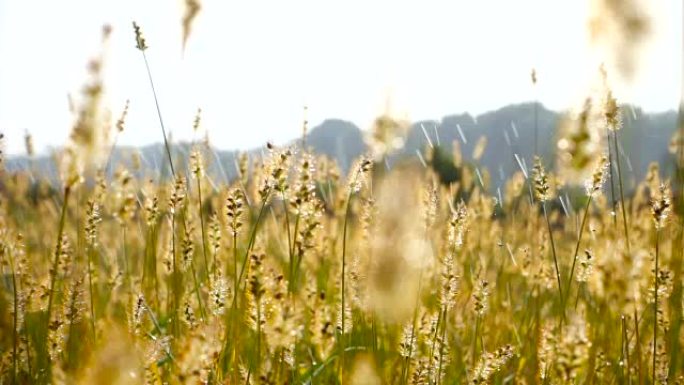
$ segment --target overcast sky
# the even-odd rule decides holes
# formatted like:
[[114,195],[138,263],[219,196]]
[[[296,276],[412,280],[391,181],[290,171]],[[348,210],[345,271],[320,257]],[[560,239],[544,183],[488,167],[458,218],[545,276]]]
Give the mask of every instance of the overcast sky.
[[[269,140],[282,143],[300,134],[303,105],[308,105],[311,127],[328,118],[344,118],[366,129],[374,116],[382,112],[389,98],[394,110],[416,120],[463,112],[479,113],[536,97],[528,75],[535,66],[540,81],[536,90],[540,100],[553,109],[567,109],[584,98],[596,78],[598,64],[607,59],[604,52],[590,46],[587,31],[589,0],[512,0],[442,1],[351,0],[339,1],[305,0],[243,1],[205,0],[184,55],[181,51],[182,0],[0,0],[0,131],[6,133],[9,153],[22,153],[24,130],[29,129],[39,150],[65,143],[73,122],[68,110],[67,93],[77,93],[85,79],[85,63],[100,50],[100,27],[107,22],[113,27],[107,62],[108,104],[116,117],[128,98],[131,102],[126,130],[118,143],[141,144],[161,141],[155,110],[140,51],[136,51],[130,22],[135,19],[142,27],[149,46],[147,51],[165,121],[175,139],[191,139],[193,115],[199,106],[203,109],[203,124],[215,146],[226,149],[255,147]],[[619,81],[618,94],[621,100],[636,103],[653,112],[674,108],[679,100],[682,1],[652,0],[648,11],[654,20],[648,46],[641,52],[637,75],[630,83]]]

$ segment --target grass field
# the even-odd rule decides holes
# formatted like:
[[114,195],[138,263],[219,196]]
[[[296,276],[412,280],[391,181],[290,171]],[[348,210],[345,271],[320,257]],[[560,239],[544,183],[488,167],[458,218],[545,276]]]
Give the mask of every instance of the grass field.
[[[446,185],[431,161],[432,148],[425,148],[426,166],[405,161],[386,168],[385,159],[401,133],[402,122],[385,115],[377,120],[368,139],[372,152],[344,172],[333,161],[307,151],[305,137],[288,147],[266,146],[264,158],[241,156],[239,163],[240,177],[223,186],[203,172],[212,150],[206,143],[194,143],[188,163],[175,156],[162,123],[160,137],[166,144],[166,172],[134,169],[107,163],[113,146],[108,130],[125,130],[125,111],[114,125],[107,123],[101,103],[100,59],[93,60],[70,140],[56,159],[63,173],[58,185],[30,172],[0,172],[0,383],[167,384],[655,384],[684,383],[682,320],[682,171],[683,141],[673,137],[672,164],[653,164],[646,179],[630,190],[625,187],[619,151],[620,108],[607,87],[564,126],[558,139],[557,159],[531,159],[508,181],[502,194],[492,194],[486,171],[462,160],[457,144],[446,149],[460,178]],[[136,25],[136,43],[144,58],[147,43]],[[141,71],[153,72],[141,58]]]

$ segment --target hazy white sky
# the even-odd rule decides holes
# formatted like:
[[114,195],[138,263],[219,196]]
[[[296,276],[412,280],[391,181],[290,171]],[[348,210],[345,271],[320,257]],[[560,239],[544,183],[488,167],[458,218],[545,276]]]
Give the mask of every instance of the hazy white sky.
[[[148,54],[165,122],[175,139],[191,138],[193,116],[198,106],[203,109],[203,127],[207,129],[214,145],[224,149],[257,147],[268,140],[282,143],[300,134],[303,105],[308,105],[311,127],[330,117],[349,119],[364,129],[383,110],[389,94],[395,110],[415,120],[462,112],[478,113],[534,98],[529,74],[532,67],[537,68],[539,99],[555,110],[569,107],[583,98],[596,76],[598,63],[607,58],[588,44],[586,24],[589,0],[467,0],[435,1],[357,0],[335,1],[309,0],[239,1],[205,0],[184,56],[181,51],[182,0],[0,0],[0,130],[6,134],[9,153],[22,153],[24,129],[31,130],[37,149],[64,144],[69,134],[72,118],[68,112],[67,93],[77,93],[85,79],[85,64],[99,50],[101,24],[108,23],[114,27],[108,57],[107,91],[113,116],[117,117],[126,99],[132,100],[126,129],[119,142],[125,144],[143,144],[162,140],[140,51],[136,51],[130,22],[135,19],[143,28],[149,47]],[[620,98],[654,111],[675,108],[679,97],[681,54],[681,1],[651,0],[649,11],[655,20],[649,46],[642,52],[639,75],[629,84],[617,90]]]

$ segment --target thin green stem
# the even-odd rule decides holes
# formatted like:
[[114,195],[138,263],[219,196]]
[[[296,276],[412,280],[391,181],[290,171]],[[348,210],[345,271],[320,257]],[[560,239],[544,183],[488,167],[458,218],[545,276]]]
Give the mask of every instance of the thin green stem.
[[191,271],[194,283],[196,296],[200,310],[200,313],[204,322],[207,322],[207,319],[203,304],[202,303],[200,288],[197,277],[196,270],[194,265],[194,261],[191,261]]
[[293,292],[296,288],[296,284],[298,280],[300,266],[302,257],[301,252],[301,246],[299,249],[299,254],[297,251],[297,237],[299,228],[300,220],[300,214],[298,213],[295,218],[295,222],[294,226],[292,246],[292,250],[291,254],[295,261],[292,283],[292,287],[291,289]]
[[13,336],[12,340],[13,342],[12,358],[13,356],[12,362],[13,384],[17,384],[18,372],[17,373],[18,347],[18,315],[19,309],[18,292],[15,267],[11,250],[8,257],[10,265],[11,272],[11,276],[13,291],[13,328],[12,332]]
[[233,257],[233,269],[234,291],[234,296],[236,296],[238,292],[238,275],[237,271],[238,265],[238,261],[237,238],[237,234],[234,230],[232,235]]
[[94,293],[92,275],[92,261],[93,245],[91,242],[88,247],[87,254],[88,283],[89,287],[90,306],[91,314],[91,327],[94,341],[97,341],[97,336],[95,324],[96,320],[95,308],[94,301]]
[[49,327],[51,312],[54,299],[54,294],[57,278],[57,269],[62,247],[62,239],[64,231],[68,201],[71,189],[68,185],[64,190],[64,200],[61,212],[57,238],[57,244],[50,274],[50,288],[48,301],[46,325],[46,331]]
[[294,270],[293,251],[290,226],[288,202],[285,196],[284,190],[281,194],[285,219],[286,235],[287,235],[288,251],[289,285],[288,283],[290,291],[292,285]]
[[623,346],[623,353],[626,358],[627,366],[627,381],[628,385],[632,384],[631,383],[631,363],[629,351],[629,345],[627,335],[626,317],[623,315],[621,318],[622,333],[623,343],[622,348]]
[[656,227],[655,240],[655,263],[654,286],[654,312],[653,335],[653,343],[652,366],[652,380],[655,385],[656,382],[656,368],[657,346],[658,317],[658,296],[659,284],[658,280],[659,264],[659,237],[660,231]]
[[200,218],[201,231],[202,241],[202,247],[205,266],[206,275],[206,279],[209,279],[209,266],[207,254],[206,240],[205,225],[203,216],[203,212],[202,193],[200,176],[198,174],[197,181],[198,194],[199,208],[199,212],[198,214]]
[[[562,286],[558,261],[554,239],[553,234],[552,228],[551,228],[546,206],[545,200],[542,204],[543,213],[546,221],[549,236],[550,240],[555,269],[557,280],[560,300],[562,305],[563,297]],[[564,311],[563,314],[564,317]]]
[[343,379],[344,369],[344,360],[345,356],[344,347],[344,342],[346,311],[346,288],[345,284],[346,268],[346,254],[347,244],[346,244],[348,228],[348,221],[351,205],[352,191],[350,191],[347,198],[344,215],[343,228],[342,248],[341,285],[341,326],[340,341],[341,349],[340,366],[339,364],[341,378]]
[[590,194],[588,197],[587,202],[579,230],[578,239],[574,250],[572,264],[567,284],[566,294],[562,304],[562,309],[563,315],[565,312],[565,305],[570,294],[571,289],[572,281],[577,260],[577,257],[583,234],[583,230],[585,226],[593,196]]
[[611,199],[611,216],[613,221],[613,225],[617,227],[617,216],[615,211],[616,209],[617,200],[615,195],[615,191],[614,180],[615,182],[613,167],[613,162],[614,152],[610,140],[610,130],[606,124],[606,137],[608,148],[608,162],[610,187]]
[[439,355],[437,377],[437,384],[441,384],[442,376],[442,370],[444,350],[444,345],[446,344],[445,340],[446,338],[448,309],[445,307],[443,314],[444,314],[443,319],[443,326],[441,339],[439,349]]
[[634,321],[635,337],[635,341],[637,365],[638,384],[641,385],[643,384],[642,363],[641,350],[641,346],[639,334],[639,324],[636,305],[635,301],[634,310]]
[[164,142],[165,147],[172,175],[175,175],[175,171],[172,158],[170,147],[167,138],[166,130],[164,125],[160,108],[151,72],[147,58],[144,50],[141,50],[148,76],[151,88],[153,95],[158,116],[163,136]]
[[[412,320],[412,327],[410,339],[409,348],[408,354],[406,358],[405,367],[403,373],[402,380],[404,384],[407,383],[410,370],[411,363],[411,359],[413,352],[414,339],[416,338],[416,326],[420,304],[422,287],[423,275],[424,270],[422,265],[420,268],[417,295],[415,303],[414,312]],[[429,241],[428,237],[429,233],[429,230],[427,227],[425,230],[425,246]]]
[[422,266],[419,275],[419,282],[416,301],[412,321],[412,326],[410,338],[409,343],[408,354],[405,361],[405,366],[403,372],[402,379],[402,383],[406,384],[408,380],[408,375],[410,371],[411,359],[413,352],[414,339],[416,338],[416,326],[420,304],[422,285],[423,270]]
[[620,196],[624,230],[627,251],[631,256],[631,247],[628,227],[627,209],[625,204],[624,191],[621,168],[620,155],[619,148],[618,135],[617,131],[613,131],[613,137],[615,153],[615,156],[618,174],[618,180]]
[[256,239],[256,235],[258,226],[262,218],[265,211],[266,201],[267,203],[268,198],[265,198],[261,206],[256,220],[252,228],[249,240],[246,251],[244,256],[243,261],[238,279],[238,282],[241,283],[245,270],[248,264],[249,259],[248,258]]
[[173,267],[171,279],[172,289],[173,293],[172,297],[173,301],[172,308],[173,314],[173,332],[174,337],[177,337],[179,333],[179,319],[178,315],[179,299],[179,277],[177,260],[176,251],[176,226],[175,213],[171,213],[172,219],[172,261]]
[[[237,344],[238,340],[237,335],[237,313],[237,299],[239,295],[240,285],[247,265],[249,261],[249,254],[255,242],[258,226],[263,216],[268,199],[268,194],[263,200],[255,222],[252,227],[250,236],[244,256],[243,263],[240,270],[239,276],[237,276],[237,235],[233,234],[234,262],[234,273],[237,277],[234,283],[235,291],[231,306],[231,313],[234,318],[234,325],[232,325],[232,334],[234,338],[234,342],[232,351],[233,359],[237,360]],[[226,330],[226,340],[223,349],[223,353],[224,355],[230,341],[227,336],[231,334]],[[237,369],[232,372],[237,376]]]
[[[430,355],[429,356],[430,358],[434,357],[435,348],[441,325],[441,324],[443,320],[443,314],[445,313],[446,307],[444,307],[439,309],[438,318],[435,326],[435,330],[433,334],[430,351]],[[428,383],[433,383],[430,377],[431,373],[429,373],[428,376]]]

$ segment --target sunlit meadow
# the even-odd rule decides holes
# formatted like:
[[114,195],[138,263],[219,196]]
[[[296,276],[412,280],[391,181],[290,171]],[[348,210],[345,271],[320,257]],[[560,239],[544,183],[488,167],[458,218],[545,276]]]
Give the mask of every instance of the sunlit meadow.
[[[164,162],[156,169],[141,168],[139,159],[112,162],[119,134],[127,129],[128,103],[115,113],[103,107],[105,54],[92,57],[81,93],[72,99],[73,124],[69,141],[53,156],[60,172],[58,179],[33,170],[5,171],[0,157],[0,384],[658,384],[684,384],[682,276],[684,201],[684,124],[671,139],[668,160],[652,164],[645,179],[628,189],[620,137],[624,112],[611,89],[611,79],[629,76],[648,22],[635,12],[615,12],[615,6],[629,10],[634,3],[603,0],[592,22],[592,36],[618,57],[614,72],[597,67],[599,82],[580,109],[567,112],[559,127],[552,158],[512,159],[518,169],[498,192],[492,189],[490,172],[477,164],[487,145],[484,136],[465,157],[460,143],[428,143],[417,158],[391,158],[404,142],[409,122],[388,112],[379,116],[366,133],[368,153],[346,168],[311,150],[307,143],[308,122],[303,118],[300,138],[283,147],[267,143],[260,152],[245,152],[236,159],[237,178],[224,183],[206,170],[217,161],[211,141],[197,136],[185,157],[166,130],[161,105],[157,104],[159,142],[164,143]],[[131,50],[139,51],[139,70],[147,76],[156,103],[154,68],[147,60],[148,45],[143,26],[133,23],[130,33]],[[187,0],[182,46],[192,43],[192,27],[202,4]],[[197,133],[203,125],[201,109],[187,127]],[[103,51],[112,30],[106,26],[101,30]],[[35,154],[29,133],[24,139],[29,158]],[[537,85],[537,72],[530,70],[529,85]],[[536,116],[534,136],[525,139],[537,145]]]

